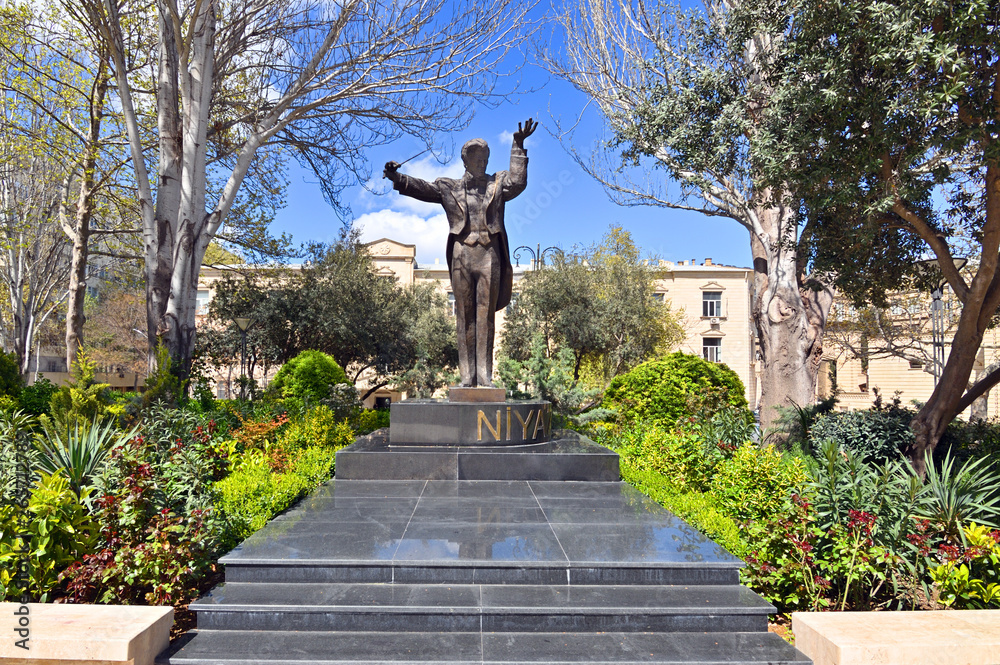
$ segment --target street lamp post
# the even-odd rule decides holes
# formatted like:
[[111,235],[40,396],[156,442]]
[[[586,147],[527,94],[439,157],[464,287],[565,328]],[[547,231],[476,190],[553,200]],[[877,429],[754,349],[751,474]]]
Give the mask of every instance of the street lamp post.
[[540,244],[536,244],[536,248],[533,250],[527,246],[519,246],[514,250],[513,255],[517,266],[519,266],[519,255],[522,250],[528,252],[532,259],[533,270],[536,270],[544,264],[544,257],[547,253],[556,252],[562,252],[559,248],[552,246],[545,248],[544,250],[540,248]]
[[[943,370],[945,362],[944,338],[945,332],[943,289],[947,281],[940,269],[937,258],[915,262],[918,272],[937,277],[937,281],[932,293],[932,301],[930,307],[930,315],[932,331],[932,339],[934,388],[936,388]],[[957,270],[961,270],[968,261],[963,257],[955,257],[954,263]]]
[[247,332],[252,323],[252,319],[247,317],[236,317],[234,320],[241,334],[241,355],[240,378],[240,399],[245,400],[246,384],[246,360]]

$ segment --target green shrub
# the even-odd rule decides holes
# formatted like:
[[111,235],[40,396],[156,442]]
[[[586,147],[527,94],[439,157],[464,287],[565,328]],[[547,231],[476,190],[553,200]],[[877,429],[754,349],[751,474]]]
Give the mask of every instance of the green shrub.
[[[32,490],[27,510],[30,516],[25,530],[19,523],[21,509],[11,504],[0,505],[0,598],[13,600],[20,591],[12,576],[16,564],[23,555],[20,550],[27,550],[27,557],[30,562],[29,593],[40,602],[51,602],[58,591],[60,574],[69,566],[95,550],[98,542],[98,525],[85,508],[65,477],[61,473],[42,474]],[[25,533],[31,535],[25,547],[22,537]]]
[[356,388],[351,383],[342,383],[331,386],[327,396],[321,400],[322,404],[330,408],[338,420],[347,420],[353,422],[360,416],[364,409]]
[[50,415],[55,426],[62,430],[71,430],[77,426],[87,428],[104,414],[111,401],[109,397],[109,384],[94,382],[97,366],[82,348],[71,368],[71,380],[53,393],[50,402]]
[[823,441],[832,441],[866,461],[893,460],[901,458],[901,450],[910,445],[915,439],[909,424],[915,414],[911,411],[897,406],[890,406],[886,408],[844,412],[831,412],[817,418],[810,429],[810,440],[812,449],[817,450]]
[[390,423],[390,411],[387,409],[365,409],[359,413],[355,421],[355,427],[358,435],[363,435],[379,429],[389,427]]
[[948,454],[939,464],[934,464],[928,455],[926,483],[927,497],[918,510],[920,515],[939,525],[943,531],[954,539],[961,539],[963,523],[973,522],[1000,529],[1000,474],[987,458],[969,459],[961,466]]
[[139,437],[125,442],[112,451],[112,462],[118,473],[116,486],[98,500],[98,519],[101,531],[101,549],[68,567],[61,576],[72,601],[135,604],[183,604],[197,597],[209,575],[215,568],[217,535],[220,531],[218,522],[212,512],[198,509],[180,513],[171,509],[161,489],[156,467],[148,461],[152,446]]
[[[60,471],[66,476],[73,491],[83,499],[85,488],[92,488],[96,476],[102,471],[105,459],[113,446],[120,438],[120,434],[115,428],[114,420],[97,421],[84,425],[77,421],[72,430],[61,431],[57,426],[45,425],[43,434],[36,435],[35,444],[38,451],[37,466],[44,471],[51,474]],[[130,439],[135,433],[135,429],[122,435],[121,439]]]
[[50,413],[50,403],[53,395],[60,388],[44,377],[40,377],[31,385],[23,388],[19,396],[19,400],[21,408],[28,413],[37,416],[46,415]]
[[962,529],[966,546],[962,551],[955,548],[946,553],[946,559],[942,564],[931,569],[930,573],[940,592],[940,602],[946,606],[961,609],[1000,609],[1000,531],[994,531],[973,522]]
[[752,419],[745,396],[744,386],[736,373],[723,364],[710,362],[696,356],[677,352],[642,364],[625,374],[613,379],[605,394],[603,406],[616,410],[624,421],[648,420],[670,427],[682,418],[695,416],[710,417],[725,404],[741,409],[748,423]]
[[167,507],[186,515],[196,508],[204,510],[211,506],[213,496],[212,483],[225,475],[230,463],[227,453],[221,443],[224,439],[213,421],[208,417],[185,410],[153,406],[146,413],[142,423],[142,440],[122,454],[137,454],[140,460],[148,462],[154,467],[158,485],[164,496]]
[[784,457],[770,445],[760,448],[752,443],[746,443],[738,448],[729,459],[725,459],[718,464],[710,484],[710,492],[715,497],[724,513],[741,522],[763,519],[773,516],[781,510],[787,497],[805,482],[807,476],[802,460],[796,457]]
[[877,517],[877,542],[897,550],[914,527],[914,518],[926,498],[927,490],[905,461],[891,461],[880,463],[865,462],[861,457],[829,440],[821,445],[817,464],[810,469],[811,479],[806,483],[818,527],[825,530],[850,523],[853,513],[867,513]]
[[302,403],[316,405],[331,395],[331,386],[350,383],[345,373],[331,356],[320,351],[307,350],[302,352],[282,366],[269,385],[269,390],[283,398],[301,399]]
[[352,443],[354,439],[354,431],[347,422],[337,419],[333,411],[325,405],[321,405],[310,408],[300,417],[290,420],[289,424],[278,436],[277,440],[278,444],[286,453],[313,446],[321,446],[339,448]]
[[239,466],[233,473],[215,485],[218,495],[218,506],[226,522],[225,531],[221,541],[222,551],[227,551],[244,540],[262,527],[275,516],[290,507],[301,497],[332,476],[334,466],[335,450],[319,447],[303,449],[293,461],[288,472],[275,474],[265,458],[259,457]]
[[19,368],[16,354],[0,352],[0,396],[9,396],[14,398],[18,397],[23,387],[23,380]]
[[156,405],[175,407],[182,399],[184,390],[179,377],[173,370],[173,362],[168,349],[161,341],[157,346],[155,368],[147,377],[142,394],[140,408],[144,410]]
[[659,425],[640,422],[630,424],[616,431],[605,432],[597,435],[600,443],[618,452],[621,457],[637,469],[652,471],[662,476],[679,491],[703,491],[707,488],[715,463],[720,457],[710,450],[706,451],[704,440],[697,431],[666,429]]
[[622,479],[635,487],[687,522],[735,555],[741,557],[746,554],[746,544],[740,535],[738,527],[734,522],[719,511],[711,496],[702,493],[680,491],[666,478],[657,472],[647,469],[639,469],[623,459],[621,466]]
[[[20,410],[12,412],[0,412],[0,503],[9,503],[18,499],[18,475],[26,470],[30,473],[38,467],[37,462],[38,452],[33,445],[33,430],[37,422],[33,416]],[[30,482],[36,477],[33,475],[26,482]],[[22,475],[20,483],[26,483]]]

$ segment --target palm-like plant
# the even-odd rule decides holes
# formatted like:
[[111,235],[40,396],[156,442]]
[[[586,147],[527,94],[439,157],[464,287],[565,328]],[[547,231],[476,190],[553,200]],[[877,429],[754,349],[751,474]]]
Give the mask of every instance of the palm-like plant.
[[135,434],[136,429],[120,435],[113,420],[102,422],[98,419],[94,424],[82,426],[77,422],[72,430],[68,429],[64,433],[46,423],[43,432],[35,437],[35,446],[39,453],[36,463],[38,468],[49,474],[62,470],[74,492],[80,497],[84,488],[92,485],[93,478],[99,473],[109,452],[119,438],[126,441]]
[[1000,474],[991,467],[989,458],[970,459],[955,470],[956,461],[949,452],[937,468],[928,455],[925,463],[927,471],[926,484],[929,499],[922,505],[920,512],[922,516],[940,524],[950,536],[964,540],[963,525],[972,522],[997,528],[1000,515]]

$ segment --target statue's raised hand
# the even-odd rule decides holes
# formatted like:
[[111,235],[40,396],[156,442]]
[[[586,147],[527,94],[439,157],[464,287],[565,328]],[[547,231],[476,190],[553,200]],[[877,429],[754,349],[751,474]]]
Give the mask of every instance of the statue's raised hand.
[[524,139],[530,136],[534,132],[538,125],[539,124],[530,118],[522,125],[519,121],[517,132],[514,133],[513,138],[515,143],[519,148],[523,148],[523,143]]

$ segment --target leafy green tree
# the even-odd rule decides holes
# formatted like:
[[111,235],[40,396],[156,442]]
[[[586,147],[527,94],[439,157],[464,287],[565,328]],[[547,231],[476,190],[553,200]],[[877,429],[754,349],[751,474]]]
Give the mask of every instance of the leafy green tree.
[[797,194],[784,182],[763,182],[764,165],[756,150],[771,119],[782,120],[770,103],[775,83],[762,76],[775,49],[770,30],[747,31],[742,17],[732,11],[748,4],[737,0],[694,7],[670,0],[586,0],[567,3],[556,24],[565,37],[565,48],[544,58],[549,70],[584,93],[601,113],[611,136],[588,156],[574,153],[578,163],[602,184],[613,200],[623,205],[653,205],[731,219],[748,232],[755,273],[751,312],[761,356],[761,419],[766,427],[778,414],[774,407],[810,403],[814,398],[826,318],[833,296],[823,274],[814,272],[802,256],[802,247],[811,235],[811,219],[799,217]]
[[[126,130],[109,92],[111,56],[92,27],[78,24],[54,2],[39,6],[15,0],[0,8],[0,61],[4,70],[4,89],[15,110],[4,114],[5,134],[30,143],[31,148],[19,150],[22,159],[31,153],[50,162],[55,191],[45,202],[56,223],[53,229],[68,264],[65,334],[67,366],[72,365],[83,339],[87,278],[94,258],[134,260],[139,257],[138,235],[131,222],[136,209],[123,146]],[[66,238],[71,250],[66,253]]]
[[[71,367],[71,380],[53,393],[50,402],[51,421],[57,429],[68,431],[76,428],[87,430],[104,414],[110,402],[107,395],[109,384],[95,382],[97,366],[82,349]],[[43,425],[48,423],[48,416],[43,416]]]
[[0,352],[0,396],[8,396],[18,397],[23,387],[23,382],[16,355],[11,353],[4,353]]
[[445,307],[439,301],[434,311],[429,293],[401,288],[394,280],[377,274],[368,251],[355,232],[344,232],[334,244],[310,246],[310,260],[299,270],[278,269],[228,274],[216,285],[209,316],[209,325],[201,337],[200,349],[218,365],[239,361],[240,337],[232,322],[235,317],[252,317],[253,323],[247,334],[249,375],[258,365],[263,369],[286,362],[308,348],[330,353],[355,383],[363,377],[370,393],[397,380],[402,373],[411,370],[422,352],[426,367],[447,368],[447,341],[440,336]]
[[458,353],[454,318],[448,313],[448,304],[444,295],[431,284],[412,285],[407,293],[411,322],[408,334],[412,340],[415,356],[412,367],[402,372],[396,382],[397,389],[404,391],[411,397],[431,397],[438,390],[457,381]]
[[602,388],[613,378],[663,350],[676,346],[684,337],[683,326],[667,304],[655,301],[653,297],[655,270],[644,263],[628,232],[614,226],[600,243],[578,256],[557,254],[550,267],[531,272],[520,282],[520,293],[505,319],[505,327],[501,339],[501,351],[504,357],[523,363],[532,358],[536,332],[541,332],[547,357],[555,358],[564,348],[572,354],[572,379],[578,382],[585,367],[593,368],[593,387]]
[[[858,305],[867,301],[884,305],[886,292],[914,282],[927,288],[942,277],[963,307],[950,344],[951,350],[936,389],[911,422],[916,437],[906,453],[916,468],[923,472],[925,452],[934,448],[950,421],[1000,380],[1000,370],[992,370],[970,387],[970,379],[984,335],[1000,305],[1000,140],[997,136],[1000,108],[997,104],[1000,15],[995,4],[982,0],[952,2],[921,0],[905,3],[872,3],[850,0],[833,5],[817,0],[776,1],[745,12],[746,34],[767,31],[781,47],[762,73],[776,92],[770,100],[775,112],[758,151],[769,182],[787,182],[802,197],[812,231],[810,260],[819,268],[835,274],[837,290]],[[920,275],[911,262],[915,257],[936,259],[936,269]],[[962,272],[955,257],[971,253],[969,266]]]

